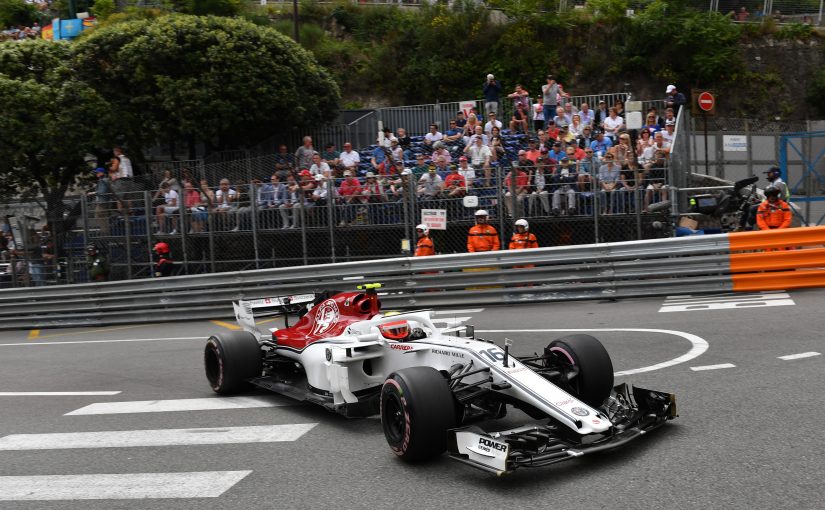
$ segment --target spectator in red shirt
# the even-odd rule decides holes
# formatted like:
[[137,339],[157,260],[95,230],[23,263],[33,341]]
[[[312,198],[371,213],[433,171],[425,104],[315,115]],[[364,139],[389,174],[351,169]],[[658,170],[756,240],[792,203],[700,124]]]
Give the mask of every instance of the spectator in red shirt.
[[552,146],[553,142],[557,141],[559,138],[560,130],[555,126],[555,122],[552,118],[545,121],[545,135],[549,143],[548,145]]
[[[506,176],[504,184],[506,190],[505,197],[505,205],[510,215],[514,217],[519,217],[523,215],[523,202],[529,191],[529,175],[519,167],[514,165],[511,170]],[[513,196],[515,196],[516,207],[516,211],[513,211]],[[513,182],[513,175],[515,171],[514,185]]]
[[360,181],[355,177],[351,171],[345,171],[344,174],[345,180],[339,185],[339,195],[343,198],[346,203],[350,203],[360,198],[361,192],[362,190]]
[[457,167],[452,167],[450,172],[445,179],[445,192],[449,198],[454,198],[463,197],[466,193],[466,181],[463,175],[459,173]]
[[339,185],[338,194],[341,198],[343,206],[343,218],[339,224],[343,226],[352,221],[356,214],[357,210],[357,206],[362,205],[366,202],[366,198],[362,194],[362,189],[360,181],[355,177],[351,171],[348,170],[344,172],[345,180]]

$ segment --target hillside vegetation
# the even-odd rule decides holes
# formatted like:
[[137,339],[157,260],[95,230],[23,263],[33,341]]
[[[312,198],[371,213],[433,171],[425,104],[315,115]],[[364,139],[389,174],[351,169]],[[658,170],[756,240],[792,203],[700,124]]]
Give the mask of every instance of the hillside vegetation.
[[[484,74],[495,73],[508,89],[521,82],[529,91],[538,91],[548,71],[556,75],[571,94],[624,91],[626,82],[636,98],[661,98],[667,83],[676,83],[684,93],[695,87],[713,89],[719,93],[722,112],[734,116],[798,118],[825,116],[825,102],[814,100],[825,92],[822,45],[815,28],[800,24],[777,25],[771,21],[759,24],[735,24],[727,15],[693,9],[678,0],[652,0],[632,18],[626,17],[627,0],[589,0],[586,9],[542,12],[543,1],[496,0],[497,12],[469,0],[458,0],[450,7],[442,3],[406,9],[388,6],[361,6],[346,2],[323,4],[305,1],[300,6],[300,41],[334,75],[342,90],[345,107],[427,103],[479,97]],[[272,23],[285,34],[293,34],[291,8],[271,6],[244,13],[259,23]]]

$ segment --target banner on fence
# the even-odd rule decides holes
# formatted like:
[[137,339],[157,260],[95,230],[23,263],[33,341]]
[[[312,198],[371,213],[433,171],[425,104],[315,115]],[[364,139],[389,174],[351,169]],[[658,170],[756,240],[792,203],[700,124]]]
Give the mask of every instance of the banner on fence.
[[421,209],[422,219],[422,223],[426,225],[433,230],[447,230],[447,211],[444,209]]
[[476,100],[467,100],[465,101],[461,101],[459,104],[461,110],[464,114],[466,119],[468,117],[471,110],[476,107]]
[[723,135],[723,150],[726,152],[747,152],[747,136],[743,135]]

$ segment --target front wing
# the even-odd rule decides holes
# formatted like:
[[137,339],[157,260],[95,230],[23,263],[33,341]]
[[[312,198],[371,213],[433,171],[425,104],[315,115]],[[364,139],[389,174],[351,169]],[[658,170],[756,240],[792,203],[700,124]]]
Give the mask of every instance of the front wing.
[[[538,467],[568,460],[590,453],[616,448],[659,427],[669,420],[678,416],[673,394],[633,387],[629,383],[614,386],[610,396],[600,408],[610,420],[613,425],[607,433],[576,437],[575,431],[571,434],[566,427],[558,427],[552,424],[527,426],[500,432],[486,432],[475,426],[449,430],[448,449],[451,458],[475,467],[501,475],[522,467]],[[592,415],[581,419],[595,419]]]

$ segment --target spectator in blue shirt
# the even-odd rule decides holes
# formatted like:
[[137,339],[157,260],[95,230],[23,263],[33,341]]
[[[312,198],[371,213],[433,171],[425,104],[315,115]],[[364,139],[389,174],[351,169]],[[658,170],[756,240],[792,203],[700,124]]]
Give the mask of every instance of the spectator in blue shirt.
[[613,144],[611,140],[605,137],[603,132],[599,129],[596,133],[596,139],[592,142],[590,146],[593,150],[597,157],[601,158],[608,150]]
[[557,161],[561,161],[562,159],[566,157],[566,152],[562,147],[562,143],[557,141],[553,143],[552,149],[548,153],[548,157],[549,157]]
[[275,168],[281,180],[285,179],[287,174],[293,169],[294,163],[293,154],[289,153],[286,145],[280,145],[279,151],[275,156]]
[[[375,173],[383,173],[384,167],[384,163],[387,158],[387,152],[384,147],[378,145],[373,151],[371,161],[372,168]],[[359,170],[359,173],[364,174],[363,170]]]

